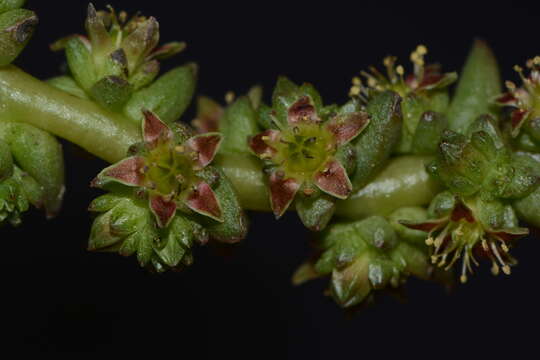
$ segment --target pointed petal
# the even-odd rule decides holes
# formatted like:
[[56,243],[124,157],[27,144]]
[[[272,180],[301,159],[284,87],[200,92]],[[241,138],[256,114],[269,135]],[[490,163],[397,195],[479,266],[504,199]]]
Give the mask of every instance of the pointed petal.
[[462,219],[464,219],[468,222],[470,223],[474,223],[476,221],[471,210],[461,202],[458,202],[452,211],[450,217],[452,221],[456,222]]
[[315,174],[314,181],[317,186],[322,190],[327,193],[340,199],[344,199],[348,197],[352,190],[352,185],[345,169],[337,159],[332,159],[327,162],[324,169]]
[[512,128],[511,133],[512,137],[516,137],[519,133],[520,129],[527,119],[529,114],[530,113],[526,110],[520,109],[515,109],[511,114],[511,126]]
[[425,73],[418,87],[419,89],[428,90],[441,89],[446,87],[454,83],[457,79],[457,73],[454,72],[450,73],[441,74],[436,72],[425,72]]
[[174,216],[176,211],[177,205],[173,200],[168,200],[160,195],[151,195],[149,199],[149,203],[151,211],[155,215],[157,223],[159,227],[163,228],[167,227],[170,222]]
[[517,101],[517,99],[510,91],[499,96],[495,99],[495,101],[498,105],[505,106],[517,106],[518,99]]
[[186,47],[186,42],[170,42],[158,48],[152,52],[147,60],[155,59],[159,60],[163,60],[171,57],[183,51]]
[[427,220],[429,221],[418,222],[402,220],[399,221],[400,224],[414,230],[418,230],[426,232],[430,232],[434,230],[436,230],[446,223],[449,220],[446,218],[441,218],[443,219]]
[[197,100],[197,114],[196,118],[192,121],[192,125],[197,129],[199,133],[215,132],[219,130],[219,121],[223,115],[224,111],[220,104],[219,104],[210,98],[204,96],[200,96]]
[[145,162],[144,158],[138,156],[134,156],[122,160],[119,162],[108,167],[101,171],[91,183],[91,186],[96,187],[100,187],[104,185],[109,181],[117,182],[129,186],[142,186],[144,179],[143,169]]
[[291,124],[295,124],[303,122],[312,123],[318,123],[321,121],[317,114],[315,107],[310,103],[309,97],[303,96],[290,107],[288,111],[288,122]]
[[369,121],[369,117],[367,113],[363,112],[355,112],[357,113],[348,114],[344,116],[337,116],[330,120],[326,126],[329,131],[333,133],[335,138],[338,145],[346,144],[353,139],[368,125]]
[[159,140],[163,140],[166,141],[173,138],[173,134],[169,127],[165,123],[160,120],[158,116],[151,111],[147,110],[143,110],[144,119],[143,124],[143,139],[151,148],[156,146]]
[[278,130],[269,129],[250,138],[248,142],[249,142],[249,146],[254,153],[261,158],[270,158],[274,156],[277,151],[270,144],[278,142],[281,134]]
[[525,236],[529,234],[529,229],[527,228],[511,228],[507,229],[499,229],[490,231],[490,234],[504,241],[505,242],[511,242],[517,239]]
[[280,171],[274,171],[270,176],[269,182],[270,188],[270,197],[272,208],[276,218],[280,218],[285,212],[293,200],[301,184],[298,180],[291,178],[285,179]]
[[188,207],[192,210],[202,215],[204,215],[218,221],[223,222],[222,211],[219,201],[216,196],[216,195],[208,183],[201,181],[196,185],[194,190],[188,195],[185,202]]
[[186,146],[198,154],[197,159],[197,164],[202,168],[206,167],[210,163],[212,162],[218,150],[222,140],[222,137],[220,133],[207,133],[194,136],[187,140]]

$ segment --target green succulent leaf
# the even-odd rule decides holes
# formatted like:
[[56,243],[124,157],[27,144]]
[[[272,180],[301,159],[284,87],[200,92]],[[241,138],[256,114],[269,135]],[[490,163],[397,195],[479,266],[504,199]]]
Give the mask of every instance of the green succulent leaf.
[[23,2],[10,2],[0,3],[0,67],[9,64],[16,59],[19,54],[24,48],[32,36],[35,28],[38,23],[38,19],[34,12],[24,9],[17,9]]
[[223,116],[219,122],[219,131],[223,136],[223,141],[220,150],[223,153],[236,153],[251,154],[248,145],[248,138],[258,133],[260,129],[257,123],[257,114],[249,97],[245,96],[239,98],[226,108]]

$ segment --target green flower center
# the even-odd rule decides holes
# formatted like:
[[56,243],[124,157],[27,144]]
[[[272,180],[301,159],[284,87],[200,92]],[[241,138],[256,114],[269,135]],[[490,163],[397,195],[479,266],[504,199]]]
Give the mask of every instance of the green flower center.
[[332,135],[325,129],[317,124],[298,124],[283,131],[280,142],[277,146],[278,154],[278,162],[283,164],[285,172],[290,176],[294,176],[298,178],[308,178],[315,172],[325,164],[329,157],[335,153],[335,144]]
[[180,194],[190,186],[196,178],[192,154],[186,150],[184,146],[172,146],[169,144],[160,144],[154,149],[150,151],[146,158],[146,187],[164,196],[170,195],[174,196]]

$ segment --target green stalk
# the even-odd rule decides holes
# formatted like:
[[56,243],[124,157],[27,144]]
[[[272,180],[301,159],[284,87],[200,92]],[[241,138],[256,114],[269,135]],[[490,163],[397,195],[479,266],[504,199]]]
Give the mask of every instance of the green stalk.
[[136,124],[120,114],[113,113],[105,110],[89,100],[80,99],[54,88],[13,66],[0,67],[0,121],[12,121],[28,123],[67,140],[80,146],[89,152],[109,162],[115,162],[125,157],[129,147],[140,140],[140,130]]
[[[77,98],[54,88],[13,66],[0,67],[0,121],[11,121],[27,123],[42,129],[78,145],[95,155],[111,163],[116,162],[124,158],[129,147],[140,140],[140,130],[136,124],[122,115],[110,112],[90,101]],[[428,158],[420,156],[403,156],[392,159],[384,170],[369,184],[352,195],[349,199],[338,202],[337,215],[350,219],[358,219],[372,215],[385,215],[402,206],[426,205],[438,191],[438,187],[426,172],[424,166]],[[224,171],[234,186],[244,210],[270,211],[267,187],[260,164],[254,157],[228,153],[217,158],[216,162]]]

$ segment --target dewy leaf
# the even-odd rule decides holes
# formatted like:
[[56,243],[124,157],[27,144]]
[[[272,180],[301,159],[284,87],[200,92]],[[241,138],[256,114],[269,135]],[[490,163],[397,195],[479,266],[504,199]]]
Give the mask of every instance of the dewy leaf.
[[47,84],[48,84],[54,87],[70,94],[76,97],[83,99],[88,100],[89,98],[85,92],[76,82],[72,77],[68,76],[59,76],[47,80]]
[[249,153],[248,143],[247,141],[249,136],[252,136],[258,133],[260,129],[257,123],[257,114],[249,98],[245,96],[242,96],[229,106],[228,106],[219,122],[219,130],[223,135],[222,152]]
[[481,40],[475,40],[459,79],[456,91],[447,113],[450,129],[464,134],[467,130],[472,121],[482,114],[496,114],[496,108],[492,103],[493,99],[502,92],[499,69],[494,55],[491,50],[485,42]]
[[17,9],[21,7],[25,4],[26,0],[0,0],[0,14],[6,12],[10,10]]
[[191,101],[195,88],[197,73],[197,66],[194,64],[190,64],[176,68],[166,73],[157,79],[153,84],[134,93],[124,108],[124,113],[133,120],[138,121],[142,120],[141,110],[146,109],[150,110],[158,115],[162,121],[169,124],[179,119],[184,112]]
[[314,194],[310,196],[298,196],[296,200],[295,207],[302,222],[306,227],[312,231],[319,231],[325,228],[334,214],[336,198],[333,197],[326,194]]
[[87,90],[91,88],[96,81],[95,74],[91,71],[87,70],[92,68],[92,60],[90,48],[90,45],[86,39],[78,36],[74,36],[69,39],[65,45],[66,57],[71,73],[75,79],[83,89]]
[[370,123],[366,128],[353,142],[357,155],[357,166],[356,171],[351,180],[355,189],[365,186],[384,166],[389,159],[390,155],[400,139],[402,122],[400,107],[400,97],[395,92],[387,91],[375,96],[369,103],[367,107],[367,112],[370,119]]
[[436,112],[429,111],[424,113],[421,117],[413,137],[411,149],[413,153],[423,155],[433,154],[437,151],[437,147],[440,141],[443,132],[447,127],[448,122],[445,116]]

